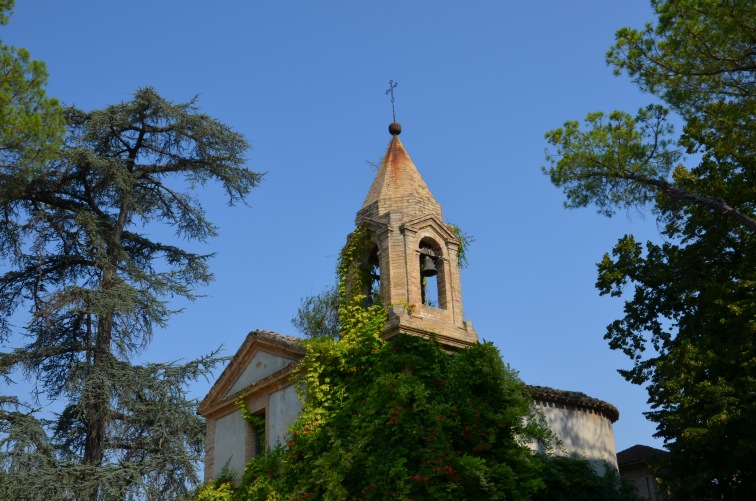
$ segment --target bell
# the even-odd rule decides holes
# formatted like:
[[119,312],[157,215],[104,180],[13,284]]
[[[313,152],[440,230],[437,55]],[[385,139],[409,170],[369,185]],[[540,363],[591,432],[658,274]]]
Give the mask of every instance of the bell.
[[437,271],[434,259],[428,255],[424,255],[421,261],[422,266],[421,267],[421,275],[424,277],[431,277],[437,275]]

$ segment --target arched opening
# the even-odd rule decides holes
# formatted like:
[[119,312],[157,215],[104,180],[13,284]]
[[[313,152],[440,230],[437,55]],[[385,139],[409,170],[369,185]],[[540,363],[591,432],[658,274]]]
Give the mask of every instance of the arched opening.
[[420,243],[419,248],[419,260],[421,301],[423,305],[439,308],[446,308],[446,298],[444,293],[445,289],[443,285],[445,279],[442,255],[440,248],[434,241],[428,238],[423,238]]
[[365,307],[371,306],[381,301],[380,263],[378,253],[378,248],[376,244],[371,241],[371,245],[367,248],[365,263],[362,270],[363,276],[363,288],[362,292],[365,297],[364,303]]

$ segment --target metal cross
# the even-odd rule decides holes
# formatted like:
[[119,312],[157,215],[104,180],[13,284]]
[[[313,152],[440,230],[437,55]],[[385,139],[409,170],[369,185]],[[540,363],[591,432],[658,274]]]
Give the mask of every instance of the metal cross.
[[390,94],[391,96],[392,111],[393,121],[396,122],[394,103],[395,100],[394,95],[394,88],[398,87],[398,82],[394,82],[393,80],[390,80],[389,85],[390,83],[390,86],[388,90],[386,90],[385,94],[388,95]]

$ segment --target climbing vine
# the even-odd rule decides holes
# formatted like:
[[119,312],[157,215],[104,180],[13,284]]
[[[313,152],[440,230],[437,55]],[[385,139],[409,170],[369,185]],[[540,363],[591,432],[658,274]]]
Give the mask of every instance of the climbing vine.
[[475,237],[465,232],[458,226],[452,223],[447,222],[446,225],[459,242],[457,254],[458,263],[460,268],[466,268],[468,264],[467,253],[471,244],[475,241]]
[[261,450],[265,450],[266,446],[265,423],[264,417],[258,415],[252,414],[243,397],[240,397],[234,402],[240,410],[243,419],[248,423],[253,426],[255,432],[258,438]]
[[497,350],[489,343],[477,345],[450,357],[434,341],[401,334],[388,343],[380,337],[388,315],[380,301],[366,308],[363,300],[370,273],[363,264],[370,237],[367,228],[358,226],[338,260],[338,276],[340,339],[316,338],[305,340],[306,353],[295,375],[303,405],[302,413],[290,429],[289,442],[263,458],[254,458],[247,466],[237,499],[452,499],[505,497],[527,497],[542,487],[538,463],[522,440],[549,440],[548,433],[531,418],[530,399],[516,374],[502,362]]
[[337,272],[340,321],[349,320],[350,314],[350,307],[363,307],[364,292],[372,283],[371,269],[366,260],[365,254],[370,238],[369,229],[364,225],[359,225],[350,235],[347,243],[340,254],[337,265]]
[[491,343],[478,344],[449,356],[435,341],[401,334],[387,342],[380,337],[388,315],[380,302],[366,307],[362,300],[366,274],[360,269],[369,238],[366,228],[356,228],[338,262],[340,338],[315,337],[302,341],[307,351],[294,375],[303,405],[302,413],[289,429],[289,442],[249,461],[240,488],[232,495],[235,500],[292,500],[315,499],[342,500],[428,499],[439,500],[480,499],[528,499],[548,489],[543,479],[544,460],[524,444],[536,441],[549,448],[555,440],[532,411],[531,399],[516,373],[503,362],[498,351]]

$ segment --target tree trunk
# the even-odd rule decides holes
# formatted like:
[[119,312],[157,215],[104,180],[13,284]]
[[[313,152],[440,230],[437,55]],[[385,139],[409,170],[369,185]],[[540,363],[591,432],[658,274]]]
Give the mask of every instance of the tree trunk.
[[[110,413],[110,394],[107,383],[101,370],[111,362],[111,345],[115,313],[114,308],[110,307],[107,312],[99,318],[92,365],[92,372],[96,375],[89,388],[85,388],[83,392],[89,392],[89,402],[85,409],[86,417],[85,431],[86,435],[84,454],[84,465],[98,468],[103,462],[105,454],[105,444],[108,420]],[[129,192],[124,194],[120,206],[119,216],[116,222],[107,251],[107,264],[103,266],[100,290],[106,293],[114,287],[118,267],[120,242],[126,222],[131,200]],[[99,493],[100,486],[96,484],[87,488],[83,499],[90,501],[97,501]]]
[[[90,387],[83,390],[88,394],[89,403],[84,410],[86,414],[85,431],[86,435],[84,453],[84,465],[92,467],[97,467],[101,465],[104,458],[107,417],[110,405],[110,397],[106,382],[100,373],[95,378]],[[112,335],[112,316],[100,319],[93,356],[92,371],[96,373],[103,365],[108,363],[110,355],[110,346]],[[99,485],[87,486],[81,500],[97,501],[99,493]]]

